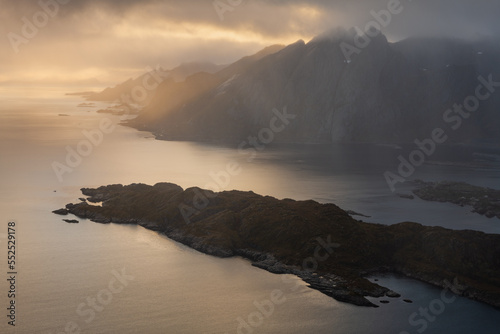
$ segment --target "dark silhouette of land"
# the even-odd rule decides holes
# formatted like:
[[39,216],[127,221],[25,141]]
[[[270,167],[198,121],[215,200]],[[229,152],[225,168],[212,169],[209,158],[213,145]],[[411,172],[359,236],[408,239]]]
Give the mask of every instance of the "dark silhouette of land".
[[[172,183],[159,183],[153,186],[142,184],[102,186],[96,189],[83,188],[82,192],[89,199],[76,204],[68,204],[65,209],[55,210],[59,214],[71,214],[100,223],[136,224],[165,234],[169,237],[202,252],[219,257],[241,256],[250,260],[254,265],[274,273],[288,273],[298,275],[312,287],[338,300],[358,305],[374,306],[365,296],[398,298],[398,294],[369,281],[366,276],[374,273],[387,272],[401,274],[449,289],[457,294],[495,306],[500,308],[500,235],[492,235],[474,231],[456,231],[438,227],[427,227],[416,223],[406,222],[390,226],[367,223],[354,219],[345,211],[333,204],[321,204],[311,200],[299,201],[262,196],[252,192],[228,191],[217,193],[197,188],[184,189]],[[103,202],[101,206],[91,204]]]

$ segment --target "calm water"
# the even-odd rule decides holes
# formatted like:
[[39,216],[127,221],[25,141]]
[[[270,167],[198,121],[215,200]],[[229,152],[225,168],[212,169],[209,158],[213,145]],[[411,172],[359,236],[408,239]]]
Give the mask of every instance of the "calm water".
[[[62,96],[59,90],[43,90],[25,97],[25,92],[2,92],[0,111],[0,242],[1,276],[6,277],[7,222],[14,220],[17,224],[17,319],[15,328],[7,327],[6,310],[8,303],[6,278],[0,285],[0,301],[5,314],[1,316],[0,333],[70,333],[76,325],[82,333],[400,333],[500,333],[500,311],[460,297],[448,304],[440,303],[441,290],[413,280],[391,276],[378,278],[380,282],[415,302],[409,305],[398,298],[377,309],[361,308],[338,302],[310,289],[292,276],[278,276],[253,267],[243,259],[220,259],[201,254],[155,233],[136,226],[101,225],[86,221],[76,224],[67,224],[50,212],[80,198],[79,188],[115,183],[143,182],[150,184],[167,180],[185,187],[206,185],[213,181],[211,174],[223,171],[229,161],[237,161],[242,167],[241,174],[231,177],[225,189],[249,190],[281,198],[310,199],[333,203],[371,216],[368,221],[390,224],[407,220],[459,229],[474,229],[500,234],[500,221],[470,214],[468,209],[446,204],[401,199],[390,192],[382,176],[383,171],[396,168],[396,156],[402,152],[390,148],[361,146],[269,146],[251,161],[232,147],[221,147],[191,143],[154,141],[149,134],[118,126],[103,138],[71,173],[65,173],[61,183],[51,167],[54,161],[65,163],[67,145],[74,148],[85,138],[82,131],[98,129],[101,118],[110,118],[116,123],[120,118],[95,114],[96,108],[78,108],[79,98]],[[477,184],[500,188],[500,168],[494,165],[482,168],[425,165],[418,169],[415,177],[431,180],[438,179],[466,180]],[[424,329],[421,315],[415,318],[419,325],[410,325],[409,316],[431,306],[445,305]],[[275,293],[280,296],[272,306],[266,303]],[[404,185],[397,191],[408,192],[410,188]],[[260,311],[258,305],[269,306]]]

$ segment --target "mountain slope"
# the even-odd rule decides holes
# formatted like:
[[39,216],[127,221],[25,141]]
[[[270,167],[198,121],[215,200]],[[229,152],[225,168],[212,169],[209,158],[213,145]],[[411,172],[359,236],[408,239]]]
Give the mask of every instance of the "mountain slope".
[[[262,50],[251,56],[245,57],[217,72],[212,74],[201,72],[187,77],[184,81],[178,82],[174,82],[170,80],[165,80],[157,89],[154,96],[149,104],[136,119],[128,124],[145,130],[149,130],[161,135],[166,131],[170,132],[169,137],[175,136],[175,129],[179,129],[181,124],[198,117],[206,118],[211,113],[203,114],[198,114],[198,111],[205,111],[211,106],[213,94],[220,94],[220,89],[231,82],[232,80],[252,66],[256,62],[265,57],[281,50],[285,46],[279,45],[273,45]],[[198,138],[203,141],[203,136],[199,131],[196,133],[192,133],[193,138]]]
[[[177,82],[185,80],[190,75],[200,72],[214,73],[223,69],[226,65],[217,65],[210,63],[190,62],[192,63],[184,63],[170,70],[165,70],[161,68],[154,69],[135,78],[131,78],[113,87],[109,87],[100,92],[91,94],[87,98],[87,100],[94,101],[119,101],[122,99],[122,95],[132,95],[134,87],[143,87],[149,84],[152,85],[156,82],[158,83],[164,80],[171,82]],[[150,90],[146,89],[148,96],[143,99],[135,99],[134,103],[146,105],[150,102],[155,90]],[[147,79],[153,72],[158,79]],[[145,80],[149,81],[145,84],[144,85]],[[121,101],[125,103],[126,101]]]
[[[275,140],[288,142],[412,142],[417,138],[427,138],[435,127],[451,127],[443,119],[443,113],[455,104],[461,104],[467,96],[473,95],[478,84],[478,76],[492,74],[500,81],[500,69],[496,60],[500,53],[492,42],[475,43],[457,40],[411,39],[392,44],[382,34],[376,37],[349,62],[341,50],[342,43],[353,44],[354,33],[336,30],[307,42],[299,41],[277,52],[270,53],[241,67],[229,67],[208,78],[186,81],[181,90],[190,94],[172,104],[173,87],[164,87],[132,126],[155,132],[160,138],[176,140],[222,140],[238,142],[268,126],[274,115],[273,108],[281,109],[287,107],[288,112],[297,116],[285,130],[275,136]],[[475,115],[462,124],[460,131],[449,131],[450,141],[463,142],[498,139],[500,135],[495,129],[500,123],[500,99],[498,94],[482,103]],[[206,83],[199,90],[200,80]],[[479,53],[478,48],[486,50]]]

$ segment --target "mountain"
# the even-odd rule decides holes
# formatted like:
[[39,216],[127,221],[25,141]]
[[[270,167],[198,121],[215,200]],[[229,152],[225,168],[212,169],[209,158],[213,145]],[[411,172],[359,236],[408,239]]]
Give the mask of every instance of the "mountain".
[[[155,85],[155,79],[148,79],[152,72],[158,77],[158,81],[169,80],[167,81],[177,82],[185,80],[189,76],[195,73],[201,72],[212,73],[217,72],[226,67],[226,65],[218,65],[206,62],[192,62],[190,63],[184,63],[170,70],[165,70],[161,68],[153,69],[135,78],[131,78],[124,82],[119,84],[114,87],[109,87],[100,92],[87,95],[87,100],[94,101],[111,101],[116,102],[121,100],[123,95],[132,95],[134,87],[144,87],[148,84]],[[147,105],[151,100],[156,89],[145,89],[147,96],[134,99],[132,100],[137,104]],[[144,80],[148,80],[148,83],[144,84]],[[127,103],[127,101],[120,101],[123,103]]]
[[[412,38],[396,43],[390,43],[382,33],[371,39],[361,48],[356,47],[354,31],[336,30],[319,36],[307,43],[299,41],[277,51],[247,60],[243,67],[240,61],[214,74],[199,73],[180,83],[164,83],[139,117],[130,123],[134,127],[154,132],[158,138],[172,140],[231,141],[236,143],[269,127],[278,110],[294,115],[285,130],[273,133],[273,140],[284,142],[357,142],[390,143],[412,142],[416,139],[429,138],[435,128],[443,128],[452,142],[498,141],[500,134],[497,130],[500,123],[500,93],[491,95],[486,101],[480,101],[479,109],[467,118],[446,111],[456,104],[463,104],[467,97],[475,94],[479,76],[500,82],[500,67],[497,62],[500,52],[498,41],[469,41],[441,38]],[[348,60],[345,54],[346,44],[357,49]]]
[[[228,84],[241,73],[245,72],[257,62],[267,56],[281,50],[285,47],[281,45],[273,45],[262,50],[251,56],[245,57],[217,72],[213,74],[205,72],[199,72],[187,77],[184,81],[179,82],[175,82],[171,80],[165,80],[157,89],[154,96],[148,106],[146,106],[139,117],[132,122],[133,126],[142,128],[153,131],[161,134],[164,126],[185,122],[187,115],[182,112],[186,106],[195,101],[202,104],[206,103],[210,104],[211,94],[218,94],[217,89]],[[191,136],[204,140],[202,136],[192,132]],[[203,108],[199,110],[207,110]]]

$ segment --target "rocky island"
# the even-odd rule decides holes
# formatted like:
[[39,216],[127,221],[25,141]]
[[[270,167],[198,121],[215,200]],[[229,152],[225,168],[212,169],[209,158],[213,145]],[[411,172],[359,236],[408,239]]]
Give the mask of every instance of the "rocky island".
[[207,254],[222,257],[240,256],[250,260],[254,265],[274,273],[285,273],[297,275],[314,288],[340,301],[362,306],[377,306],[364,297],[379,297],[399,298],[397,293],[371,282],[366,278],[371,274],[385,272],[401,274],[449,289],[457,294],[495,306],[500,308],[500,235],[492,235],[474,231],[455,231],[439,227],[426,227],[416,223],[406,222],[390,226],[362,222],[353,218],[345,211],[333,204],[321,204],[311,200],[306,201],[282,200],[249,192],[235,191],[214,192],[194,187],[185,190],[172,183],[159,183],[153,186],[143,184],[113,185],[81,189],[88,199],[76,204],[68,204],[65,209],[55,210],[59,214],[71,214],[100,223],[136,224],[165,234],[170,238]]
[[447,202],[463,206],[470,206],[473,208],[472,212],[484,215],[489,218],[496,218],[500,219],[500,190],[498,190],[471,185],[463,182],[452,182],[448,181],[436,182],[426,182],[419,180],[414,181],[418,188],[413,191],[415,195],[424,200],[442,202]]

